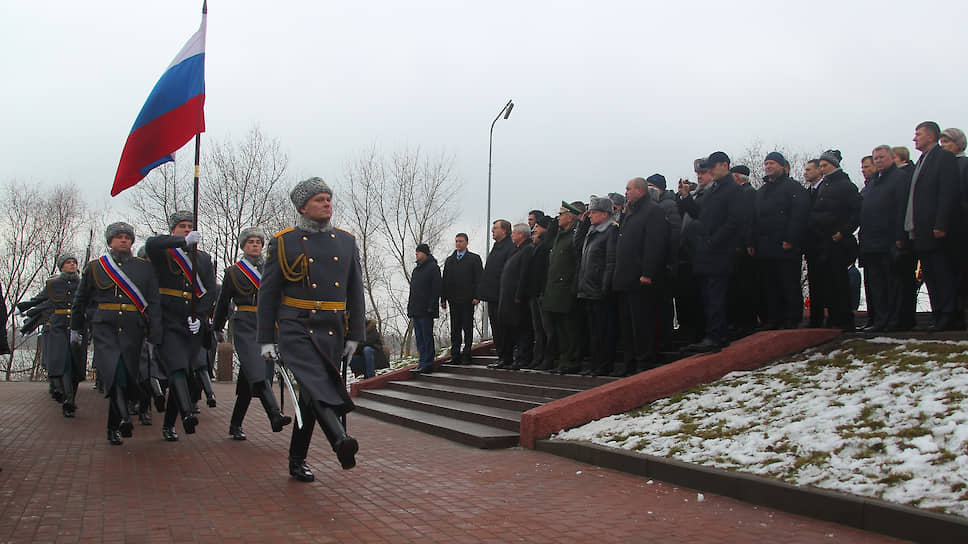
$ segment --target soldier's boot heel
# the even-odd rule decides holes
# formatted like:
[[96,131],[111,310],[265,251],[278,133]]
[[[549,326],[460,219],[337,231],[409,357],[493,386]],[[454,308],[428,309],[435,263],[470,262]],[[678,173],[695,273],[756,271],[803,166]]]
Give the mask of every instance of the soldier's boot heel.
[[207,369],[201,369],[195,372],[196,374],[206,397],[206,403],[208,407],[213,408],[217,405],[210,377],[208,373]]
[[310,482],[314,481],[314,475],[306,464],[304,458],[289,457],[289,472],[292,477],[301,482]]
[[262,387],[259,391],[259,398],[269,418],[271,426],[273,432],[281,432],[285,426],[291,424],[293,418],[282,414],[272,390],[268,387]]
[[198,422],[197,417],[193,414],[191,401],[190,400],[188,386],[184,376],[172,376],[169,395],[174,395],[178,407],[178,411],[181,413],[183,426],[186,434],[194,434],[196,426]]
[[164,392],[162,389],[160,381],[156,378],[152,377],[149,381],[151,389],[151,394],[154,399],[157,412],[164,412],[166,408],[165,409],[166,400]]
[[337,455],[338,460],[345,471],[356,466],[355,456],[359,448],[358,441],[353,437],[347,434],[342,424],[334,411],[318,402],[314,402],[313,406],[320,425]]

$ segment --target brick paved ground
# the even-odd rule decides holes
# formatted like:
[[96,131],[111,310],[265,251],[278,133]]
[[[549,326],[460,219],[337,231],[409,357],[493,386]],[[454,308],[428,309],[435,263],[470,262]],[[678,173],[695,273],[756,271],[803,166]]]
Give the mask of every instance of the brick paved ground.
[[227,424],[233,398],[231,384],[215,384],[220,406],[214,410],[203,407],[198,433],[171,444],[161,441],[159,413],[152,428],[139,426],[123,446],[109,446],[104,435],[107,403],[85,383],[78,394],[78,418],[67,421],[46,394],[46,383],[1,383],[0,392],[0,541],[7,542],[379,542],[502,543],[631,542],[694,543],[799,542],[875,543],[896,541],[869,533],[760,508],[708,494],[698,503],[697,492],[520,448],[494,451],[479,450],[357,415],[350,415],[350,430],[362,443],[356,470],[342,471],[318,428],[309,461],[318,479],[306,485],[288,479],[286,457],[289,433],[272,434],[259,404],[254,401],[244,427],[250,440],[236,443],[227,438]]

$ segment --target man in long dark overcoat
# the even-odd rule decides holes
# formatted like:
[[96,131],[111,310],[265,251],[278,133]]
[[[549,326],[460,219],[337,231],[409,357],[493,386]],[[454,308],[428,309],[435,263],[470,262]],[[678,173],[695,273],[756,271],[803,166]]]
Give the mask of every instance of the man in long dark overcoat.
[[365,310],[361,266],[354,236],[331,225],[333,191],[322,179],[314,177],[301,182],[290,192],[290,199],[299,213],[296,226],[277,232],[270,241],[259,294],[257,315],[258,323],[257,337],[264,358],[274,360],[279,358],[294,375],[299,385],[299,408],[303,426],[294,426],[289,452],[289,474],[301,482],[313,481],[314,476],[305,462],[314,427],[318,421],[344,469],[354,468],[358,441],[348,434],[338,418],[355,408],[340,377],[340,358],[350,359],[364,337]]

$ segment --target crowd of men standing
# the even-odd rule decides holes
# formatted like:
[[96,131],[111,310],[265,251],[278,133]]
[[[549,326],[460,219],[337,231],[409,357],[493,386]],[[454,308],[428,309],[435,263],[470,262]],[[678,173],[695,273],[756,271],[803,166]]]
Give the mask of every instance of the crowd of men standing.
[[555,218],[533,209],[526,223],[492,222],[493,246],[485,261],[467,249],[467,234],[457,234],[455,251],[445,260],[442,278],[426,244],[417,247],[420,287],[411,287],[411,316],[426,320],[417,332],[421,360],[416,372],[433,372],[432,320],[438,307],[450,306],[452,363],[470,363],[474,306],[486,301],[499,368],[623,376],[658,366],[663,352],[699,353],[721,350],[733,339],[755,331],[801,327],[804,315],[803,265],[805,261],[810,311],[807,326],[856,330],[848,270],[858,263],[864,268],[868,322],[860,329],[868,333],[914,329],[916,296],[921,276],[930,296],[933,318],[929,331],[963,329],[968,278],[964,245],[968,231],[968,163],[965,133],[953,127],[942,131],[937,123],[929,121],[917,125],[913,142],[922,156],[912,164],[908,148],[879,145],[861,161],[865,180],[861,189],[841,167],[842,153],[831,149],[806,163],[803,182],[791,178],[788,159],[775,150],[765,157],[763,178],[756,189],[748,166],[734,165],[722,150],[694,161],[697,183],[682,179],[674,192],[661,174],[628,180],[624,193],[562,203]]

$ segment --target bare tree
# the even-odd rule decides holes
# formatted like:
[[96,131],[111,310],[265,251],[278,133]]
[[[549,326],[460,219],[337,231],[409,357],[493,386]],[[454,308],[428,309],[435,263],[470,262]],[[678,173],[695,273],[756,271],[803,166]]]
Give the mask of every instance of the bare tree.
[[229,139],[223,142],[214,142],[206,164],[206,175],[200,191],[200,229],[206,234],[215,259],[227,267],[235,262],[238,256],[237,236],[245,227],[258,226],[271,234],[290,224],[293,215],[286,190],[286,178],[288,171],[288,157],[281,149],[279,140],[266,138],[255,125],[238,145]]
[[[48,276],[47,270],[58,254],[75,249],[86,205],[77,197],[78,189],[72,185],[62,185],[46,191],[39,187],[15,183],[11,183],[2,188],[3,198],[0,204],[0,231],[4,232],[5,257],[0,263],[0,280],[4,287],[4,300],[8,308],[12,308],[29,294],[39,288]],[[11,342],[11,352],[4,366],[5,379],[9,381],[12,375],[16,352],[22,342]]]
[[765,174],[764,167],[765,156],[771,151],[780,151],[791,165],[790,176],[794,179],[802,182],[804,170],[807,162],[812,159],[819,157],[822,149],[813,153],[801,150],[791,150],[782,145],[776,145],[767,150],[760,139],[753,139],[746,147],[741,155],[733,161],[734,165],[746,165],[751,169],[750,180],[753,186],[757,188],[762,185]]
[[170,215],[179,210],[192,208],[193,200],[193,179],[188,167],[175,162],[168,162],[154,169],[141,181],[127,192],[129,204],[137,216],[131,221],[140,233],[143,226],[149,234],[167,233],[167,226]]

